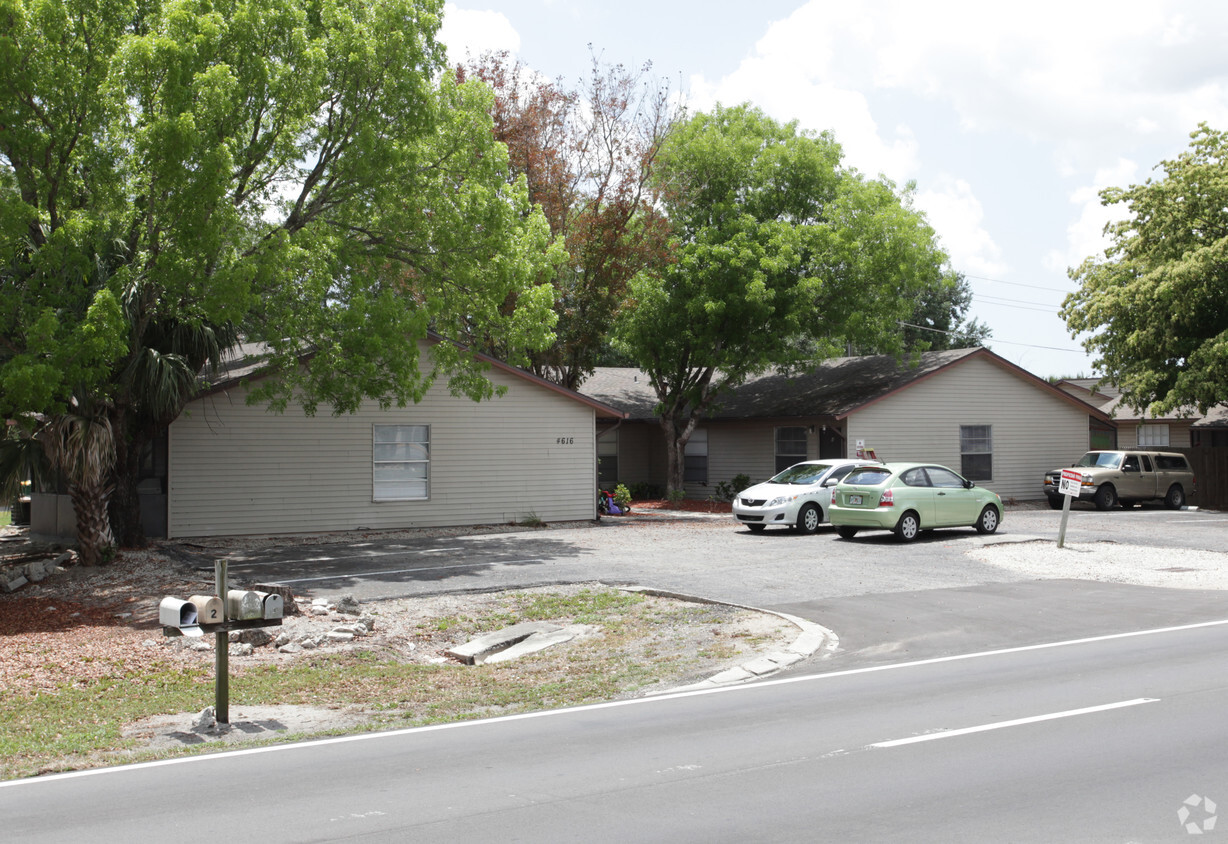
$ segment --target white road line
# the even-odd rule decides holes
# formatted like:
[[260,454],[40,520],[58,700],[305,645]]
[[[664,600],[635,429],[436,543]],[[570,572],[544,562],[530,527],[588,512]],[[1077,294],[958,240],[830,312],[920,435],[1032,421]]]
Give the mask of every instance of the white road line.
[[889,748],[1001,729],[1113,710],[1158,701],[1152,698],[1139,698],[1132,700],[1011,720],[965,728],[942,731],[871,744],[869,748]]
[[284,585],[299,583],[315,582],[331,580],[338,580],[385,575],[438,571],[459,568],[470,568],[486,566],[493,567],[508,565],[531,563],[545,563],[543,559],[526,559],[494,562],[484,561],[426,567],[421,567],[397,570],[384,570],[365,572],[359,572],[317,577],[290,579],[280,579],[272,582]]
[[817,682],[852,675],[910,668],[947,662],[1152,635],[1193,630],[1228,625],[1226,620],[1215,621],[1027,646],[814,675],[698,690],[667,693],[652,696],[556,709],[542,710],[470,721],[462,721],[273,745],[104,768],[89,769],[17,780],[0,781],[0,789],[45,784],[64,780],[139,771],[144,769],[187,764],[201,764],[237,757],[296,751],[323,746],[387,739],[414,734],[461,729],[473,729],[506,722],[566,716],[600,710],[655,704],[677,699],[710,695],[754,693],[773,686],[802,682]]

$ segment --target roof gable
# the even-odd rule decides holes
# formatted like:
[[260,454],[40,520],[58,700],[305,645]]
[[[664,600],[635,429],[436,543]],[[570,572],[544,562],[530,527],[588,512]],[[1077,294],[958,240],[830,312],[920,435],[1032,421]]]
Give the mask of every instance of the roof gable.
[[[243,380],[261,377],[268,358],[267,347],[262,343],[244,343],[235,347],[224,359],[216,380],[200,392],[197,397],[224,390],[236,386]],[[473,357],[494,369],[591,407],[602,417],[625,418],[625,413],[619,409],[591,397],[569,389],[522,369],[485,354],[474,352]],[[432,345],[444,342],[453,342],[431,332],[424,341]],[[313,352],[305,352],[299,360],[307,359]]]
[[[1110,417],[1098,408],[1054,386],[982,347],[920,353],[915,361],[887,355],[834,358],[803,372],[791,374],[772,372],[753,378],[720,399],[718,407],[705,418],[716,420],[824,416],[842,419],[897,392],[909,389],[942,372],[973,359],[986,359],[1007,373],[1060,400],[1107,422]],[[631,419],[651,419],[658,400],[645,373],[631,368],[599,368],[583,386],[585,393],[626,412]]]

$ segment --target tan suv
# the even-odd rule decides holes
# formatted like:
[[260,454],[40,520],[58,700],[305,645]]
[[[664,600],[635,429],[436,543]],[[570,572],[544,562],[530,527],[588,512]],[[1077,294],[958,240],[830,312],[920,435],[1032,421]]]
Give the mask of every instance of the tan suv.
[[[1099,510],[1106,510],[1118,503],[1127,508],[1143,500],[1162,500],[1169,509],[1180,509],[1185,505],[1187,497],[1196,493],[1196,479],[1186,457],[1179,453],[1133,450],[1090,451],[1072,466],[1083,470],[1079,499],[1092,501]],[[1063,507],[1063,495],[1058,490],[1062,469],[1047,471],[1044,478],[1044,491],[1053,510]]]

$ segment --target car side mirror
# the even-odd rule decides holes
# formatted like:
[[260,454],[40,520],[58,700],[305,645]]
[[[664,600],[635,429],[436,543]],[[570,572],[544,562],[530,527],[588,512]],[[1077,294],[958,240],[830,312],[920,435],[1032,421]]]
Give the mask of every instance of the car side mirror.
[[977,485],[971,480],[965,479],[963,485],[965,489],[972,489]]

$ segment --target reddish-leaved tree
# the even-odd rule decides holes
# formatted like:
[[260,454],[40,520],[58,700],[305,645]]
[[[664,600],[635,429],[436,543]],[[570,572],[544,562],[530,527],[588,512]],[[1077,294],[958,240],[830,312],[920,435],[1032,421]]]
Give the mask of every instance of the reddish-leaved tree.
[[505,52],[489,53],[456,69],[459,78],[478,77],[490,85],[496,95],[492,114],[496,138],[507,145],[512,174],[526,178],[531,200],[541,206],[554,236],[564,244],[568,256],[549,281],[556,287],[557,338],[553,346],[532,356],[533,372],[574,390],[593,371],[606,344],[613,318],[624,301],[629,280],[645,267],[658,266],[668,259],[669,229],[650,178],[662,143],[680,114],[667,86],[649,78],[649,65],[634,73],[621,65],[603,65],[594,55],[590,77],[578,88],[569,88],[560,80],[547,80]]

